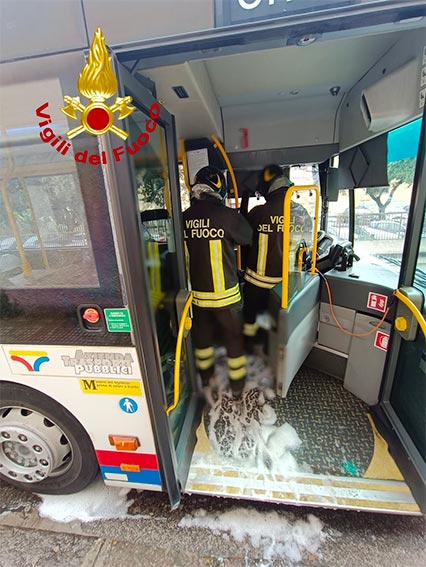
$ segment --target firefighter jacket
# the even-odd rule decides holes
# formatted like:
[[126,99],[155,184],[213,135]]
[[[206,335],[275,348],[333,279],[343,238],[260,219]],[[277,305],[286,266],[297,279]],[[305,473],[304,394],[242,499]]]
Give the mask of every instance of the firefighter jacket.
[[[283,207],[286,187],[279,187],[267,195],[265,204],[255,207],[248,213],[247,218],[253,229],[254,233],[252,246],[249,252],[245,274],[245,280],[261,288],[270,289],[282,280],[283,230]],[[293,256],[302,239],[310,240],[312,236],[312,222],[305,208],[297,203],[291,202],[290,237],[290,251]]]
[[251,243],[252,235],[252,230],[247,220],[234,209],[228,208],[216,196],[205,193],[200,198],[192,199],[190,208],[183,213],[185,251],[189,260],[189,270],[193,295],[193,303],[197,306],[210,309],[215,308],[226,308],[241,301],[241,297],[236,263],[235,244],[246,245]]

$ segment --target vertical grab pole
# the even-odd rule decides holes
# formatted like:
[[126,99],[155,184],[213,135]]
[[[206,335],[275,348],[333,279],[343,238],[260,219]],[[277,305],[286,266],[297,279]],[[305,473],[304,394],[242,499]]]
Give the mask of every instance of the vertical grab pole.
[[290,237],[290,220],[291,198],[294,192],[294,186],[288,189],[285,195],[283,207],[283,243],[282,266],[282,287],[281,308],[286,309],[288,305],[288,292],[289,270]]
[[32,268],[26,257],[21,236],[13,211],[8,192],[8,181],[13,177],[14,164],[10,149],[7,145],[6,147],[7,151],[7,169],[2,181],[1,190],[5,208],[7,215],[15,240],[17,251],[19,255],[23,274],[25,278],[29,278],[32,274]]
[[[235,208],[239,208],[239,196],[237,183],[233,168],[231,163],[226,152],[218,138],[212,133],[211,137],[214,143],[214,147],[218,149],[222,156],[224,160],[230,174],[233,186],[235,204]],[[237,265],[238,269],[241,269],[241,249],[239,245],[237,248]]]
[[183,169],[185,184],[189,192],[191,190],[188,173],[187,161],[186,156],[185,147],[185,143],[183,138],[181,138],[179,142],[179,151],[182,161]]
[[161,174],[164,184],[164,188],[165,202],[166,208],[170,216],[172,215],[172,208],[171,201],[170,186],[168,172],[167,154],[165,144],[165,142],[162,129],[159,132],[160,159],[162,169]]
[[316,196],[315,205],[315,210],[314,225],[313,229],[314,231],[313,238],[312,255],[311,268],[310,270],[311,274],[315,274],[316,270],[317,249],[318,233],[319,217],[320,195],[320,191],[317,185],[313,185],[310,190],[315,191]]
[[212,133],[211,137],[214,143],[214,147],[217,147],[223,158],[230,174],[233,186],[234,191],[235,203],[235,208],[239,208],[239,197],[238,188],[233,168],[228,156],[226,152],[218,138]]
[[40,248],[41,255],[42,257],[43,263],[46,269],[50,268],[45,248],[41,236],[37,219],[27,186],[24,177],[20,176],[18,179],[22,186],[24,190],[29,206],[31,214],[34,229]]
[[303,191],[314,191],[316,199],[315,202],[315,213],[313,230],[314,230],[312,250],[312,260],[310,270],[311,274],[315,274],[316,264],[317,242],[319,207],[320,194],[319,189],[316,185],[307,185],[305,186],[292,186],[286,191],[283,208],[283,234],[282,289],[281,308],[285,310],[288,306],[288,293],[289,271],[290,237],[290,226],[291,200],[293,193]]

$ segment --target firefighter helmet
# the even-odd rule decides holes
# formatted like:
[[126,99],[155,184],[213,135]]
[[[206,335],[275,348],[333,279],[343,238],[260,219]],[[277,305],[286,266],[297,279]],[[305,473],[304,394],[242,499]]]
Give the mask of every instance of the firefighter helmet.
[[219,169],[213,166],[205,166],[198,171],[195,176],[194,184],[203,184],[208,186],[214,191],[219,194],[222,199],[225,199],[227,195],[227,187],[224,175]]
[[257,191],[263,196],[267,195],[274,181],[279,178],[282,178],[283,182],[281,186],[284,187],[289,187],[294,184],[284,175],[284,171],[280,166],[275,164],[272,164],[265,167],[261,172],[259,178],[257,187]]

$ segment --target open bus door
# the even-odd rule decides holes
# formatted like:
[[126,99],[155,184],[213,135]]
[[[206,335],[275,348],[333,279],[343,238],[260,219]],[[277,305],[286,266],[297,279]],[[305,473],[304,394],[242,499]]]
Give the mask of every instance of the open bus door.
[[[426,509],[426,392],[425,387],[426,369],[425,331],[424,324],[426,289],[425,266],[426,244],[426,226],[425,131],[425,119],[423,118],[413,191],[409,217],[412,221],[408,224],[399,284],[399,288],[403,295],[411,299],[423,318],[423,329],[417,322],[411,311],[401,300],[397,308],[395,327],[388,356],[388,362],[380,408],[385,414],[388,427],[382,432],[389,441],[392,452],[423,513]],[[390,434],[389,422],[394,433]],[[399,442],[395,444],[395,433]]]
[[115,70],[119,83],[120,96],[132,96],[132,105],[137,107],[127,119],[126,130],[129,134],[128,143],[117,142],[118,138],[112,134],[102,137],[101,143],[107,155],[106,179],[116,239],[134,332],[134,340],[145,379],[145,390],[149,402],[152,424],[163,477],[163,487],[168,493],[172,507],[176,507],[180,501],[181,488],[185,483],[188,466],[187,451],[191,446],[192,426],[197,407],[190,336],[186,336],[180,372],[179,400],[176,407],[169,411],[175,398],[173,372],[179,321],[183,307],[188,297],[183,246],[175,129],[173,116],[156,100],[148,90],[119,63],[115,61]]
[[[122,149],[115,136],[102,142],[108,155],[108,174],[117,242],[123,264],[122,271],[129,294],[130,311],[135,324],[135,341],[145,376],[145,387],[151,403],[151,418],[164,478],[163,487],[168,492],[173,507],[178,504],[182,488],[185,492],[270,500],[286,503],[306,503],[358,509],[403,511],[418,514],[418,508],[402,479],[389,481],[384,476],[371,477],[386,481],[372,484],[369,475],[361,479],[361,473],[356,472],[352,480],[350,469],[352,461],[341,462],[339,450],[338,463],[348,467],[346,475],[334,475],[330,484],[330,475],[322,473],[321,468],[327,464],[327,456],[319,452],[318,473],[301,471],[289,479],[258,471],[237,471],[219,455],[219,461],[210,460],[212,448],[204,430],[209,425],[202,421],[197,431],[197,444],[193,453],[196,435],[194,428],[199,423],[194,382],[189,368],[183,369],[181,384],[184,394],[176,413],[167,418],[164,406],[163,379],[167,389],[167,369],[164,364],[168,355],[173,358],[172,349],[164,350],[163,334],[173,321],[174,303],[167,298],[168,282],[163,280],[162,262],[165,262],[167,276],[172,279],[170,298],[185,290],[184,257],[182,247],[179,198],[177,188],[177,164],[173,118],[127,69],[117,63],[116,72],[120,82],[121,96],[131,96],[137,109],[127,120],[131,152]],[[143,211],[147,201],[151,210],[161,208],[170,222],[170,230],[161,236],[157,228],[150,231],[150,223],[155,217],[155,212]],[[142,144],[144,131],[152,131],[152,105],[158,105],[160,112],[149,149]],[[369,442],[368,454],[378,457],[371,446],[374,439],[368,417],[363,414],[363,421]],[[157,184],[163,200],[155,190],[154,177],[155,167],[165,182]],[[173,263],[169,264],[162,252],[164,243],[168,253],[173,248]],[[142,223],[139,224],[137,194],[142,197]],[[369,470],[370,456],[362,461],[363,473]],[[182,432],[173,438],[174,419]],[[359,432],[360,422],[356,422],[346,429]],[[298,491],[290,489],[295,478]],[[132,144],[140,139],[139,149]],[[167,294],[159,299],[157,291]],[[279,399],[276,404],[283,405],[286,401]],[[303,412],[303,424],[308,423]],[[313,446],[318,447],[313,434]],[[355,441],[356,437],[350,433],[350,438]],[[153,268],[160,264],[159,272]],[[343,413],[343,423],[348,417]],[[162,283],[158,287],[158,275]]]

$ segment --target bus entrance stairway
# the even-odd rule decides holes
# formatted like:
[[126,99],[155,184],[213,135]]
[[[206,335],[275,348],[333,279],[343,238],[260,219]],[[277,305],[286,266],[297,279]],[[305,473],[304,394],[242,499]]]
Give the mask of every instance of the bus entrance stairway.
[[[389,454],[387,444],[376,428],[369,412],[369,406],[347,391],[340,380],[304,366],[298,371],[285,398],[275,394],[272,388],[273,373],[260,358],[252,356],[248,358],[248,390],[239,404],[235,404],[224,392],[212,390],[197,432],[197,441],[192,458],[185,493],[211,494],[291,504],[415,514],[421,513],[393,458]],[[222,367],[226,375],[225,357]],[[221,359],[217,365],[221,373]]]

